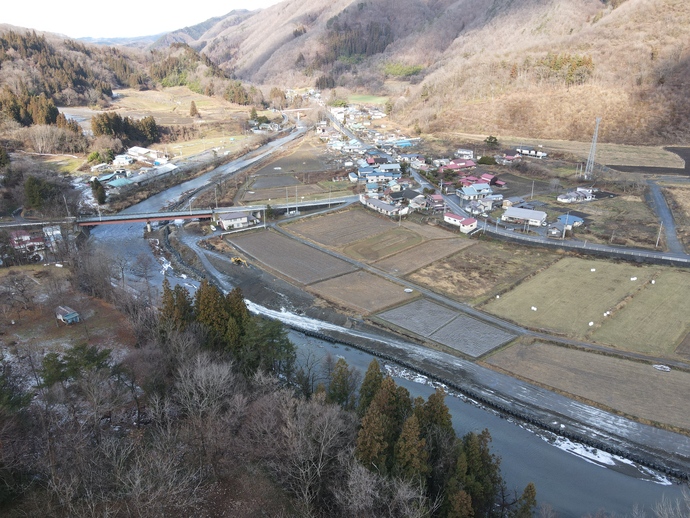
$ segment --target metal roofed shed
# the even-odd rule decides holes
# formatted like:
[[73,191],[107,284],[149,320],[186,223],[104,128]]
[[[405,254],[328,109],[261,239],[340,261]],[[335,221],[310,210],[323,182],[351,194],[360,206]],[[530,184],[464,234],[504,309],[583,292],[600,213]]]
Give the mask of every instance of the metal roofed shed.
[[527,209],[514,207],[510,207],[506,208],[504,214],[500,217],[503,221],[515,223],[523,223],[527,222],[529,225],[536,226],[542,226],[546,224],[547,214],[542,211],[538,211]]
[[80,316],[78,312],[71,308],[67,306],[58,306],[55,311],[56,319],[68,325],[80,322]]

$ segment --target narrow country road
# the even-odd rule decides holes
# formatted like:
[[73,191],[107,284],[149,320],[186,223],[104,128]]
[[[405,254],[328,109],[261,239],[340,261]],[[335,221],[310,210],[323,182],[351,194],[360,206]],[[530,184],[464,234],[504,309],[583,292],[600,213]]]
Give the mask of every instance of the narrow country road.
[[685,254],[685,250],[677,235],[675,221],[661,190],[661,189],[655,180],[649,180],[648,183],[653,208],[663,226],[663,230],[665,234],[667,246],[670,252],[678,254]]

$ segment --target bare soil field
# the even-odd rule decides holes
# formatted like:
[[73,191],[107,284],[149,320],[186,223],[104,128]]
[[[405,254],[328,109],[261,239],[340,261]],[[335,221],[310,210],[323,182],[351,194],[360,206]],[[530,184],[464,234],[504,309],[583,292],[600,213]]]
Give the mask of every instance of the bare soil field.
[[384,259],[374,262],[373,265],[386,272],[396,275],[406,275],[414,271],[466,248],[473,246],[477,242],[464,238],[455,238],[451,239],[439,239],[428,241],[398,253],[389,256]]
[[290,150],[277,159],[257,170],[254,174],[258,176],[272,175],[277,172],[288,173],[296,173],[300,175],[304,173],[320,172],[327,170],[336,170],[340,168],[340,165],[333,155],[328,153],[325,144],[311,134],[309,134],[300,140],[298,144],[290,148]]
[[273,270],[299,283],[307,285],[340,275],[354,271],[354,267],[346,262],[272,231],[246,233],[232,236],[228,240],[233,246],[264,264]]
[[329,247],[339,249],[360,240],[375,236],[395,227],[395,223],[388,218],[382,217],[358,207],[354,207],[343,212],[339,212],[317,217],[310,218],[306,220],[293,223],[285,227],[288,231],[294,232],[306,238]]
[[414,294],[404,292],[404,287],[367,272],[357,271],[351,273],[326,280],[310,286],[310,290],[325,299],[363,314],[372,313],[413,298]]
[[378,317],[394,325],[425,338],[436,342],[475,358],[483,355],[515,338],[513,334],[451,309],[425,299],[421,299],[379,314]]
[[632,351],[654,356],[684,359],[683,355],[676,356],[676,350],[690,331],[687,302],[690,297],[690,271],[659,267],[655,274],[655,284],[647,283],[609,317],[602,323],[601,327],[595,326],[591,337],[598,342],[610,344]]
[[[604,322],[613,318],[618,307],[639,291],[657,275],[659,267],[639,266],[628,263],[618,263],[566,257],[532,278],[501,295],[499,299],[491,299],[483,309],[504,318],[530,327],[584,339],[588,337],[594,326],[602,326]],[[606,311],[611,311],[613,316],[603,316]]]
[[458,236],[457,232],[453,232],[442,226],[429,224],[422,224],[408,220],[402,220],[402,227],[409,229],[421,235],[426,239],[436,240],[439,239],[452,239]]
[[474,245],[463,249],[458,253],[418,270],[407,277],[410,281],[426,286],[433,290],[460,301],[476,304],[503,292],[522,280],[557,261],[561,256],[553,252],[529,248],[520,248],[500,242],[480,241],[473,241]]
[[529,345],[516,344],[497,353],[486,360],[489,364],[516,375],[608,408],[617,410],[639,419],[690,430],[690,415],[687,411],[687,395],[690,391],[690,373],[677,370],[662,372],[655,369],[649,364],[613,357],[605,356],[548,344],[537,343]]
[[402,251],[416,246],[423,242],[423,237],[417,233],[402,227],[397,227],[378,235],[359,241],[348,246],[343,249],[343,253],[354,259],[359,261],[370,262],[376,261]]
[[242,188],[243,191],[241,199],[242,203],[254,204],[259,201],[263,201],[268,200],[268,204],[288,204],[293,203],[297,200],[299,202],[323,197],[323,189],[316,184],[312,184],[306,185],[299,183],[289,187],[278,187],[253,190],[251,186],[247,186],[247,188]]

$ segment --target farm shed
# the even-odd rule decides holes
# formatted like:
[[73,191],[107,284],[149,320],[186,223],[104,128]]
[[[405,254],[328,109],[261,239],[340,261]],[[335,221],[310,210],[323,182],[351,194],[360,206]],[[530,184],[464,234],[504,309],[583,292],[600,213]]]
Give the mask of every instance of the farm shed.
[[546,224],[546,220],[547,214],[542,211],[538,211],[514,207],[507,207],[501,218],[502,221],[513,223],[527,223],[533,226],[541,226]]
[[67,306],[58,306],[55,311],[56,318],[62,322],[68,325],[80,322],[80,316],[78,312],[71,308]]

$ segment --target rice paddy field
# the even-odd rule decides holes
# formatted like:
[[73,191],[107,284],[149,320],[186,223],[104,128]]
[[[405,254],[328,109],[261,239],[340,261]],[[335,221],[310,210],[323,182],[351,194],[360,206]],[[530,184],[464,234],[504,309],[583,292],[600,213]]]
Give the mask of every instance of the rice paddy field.
[[353,208],[346,211],[311,218],[291,224],[285,227],[288,230],[313,241],[335,249],[342,248],[352,243],[378,235],[397,226],[391,219],[378,216],[373,213],[360,208]]
[[405,293],[403,286],[384,279],[368,272],[358,271],[336,277],[311,285],[309,289],[321,297],[337,304],[354,310],[363,315],[382,310],[393,305],[399,304],[415,297],[415,293]]

